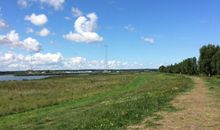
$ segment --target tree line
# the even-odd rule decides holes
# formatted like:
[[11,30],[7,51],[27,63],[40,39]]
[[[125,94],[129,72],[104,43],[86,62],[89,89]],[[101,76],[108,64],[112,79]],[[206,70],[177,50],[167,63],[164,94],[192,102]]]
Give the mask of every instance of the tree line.
[[173,64],[166,66],[160,66],[159,69],[160,72],[171,73],[175,73],[193,75],[204,74],[208,76],[219,75],[220,75],[220,49],[219,45],[208,44],[200,48],[200,55],[198,60],[197,61],[196,57],[190,58],[188,58],[179,63]]

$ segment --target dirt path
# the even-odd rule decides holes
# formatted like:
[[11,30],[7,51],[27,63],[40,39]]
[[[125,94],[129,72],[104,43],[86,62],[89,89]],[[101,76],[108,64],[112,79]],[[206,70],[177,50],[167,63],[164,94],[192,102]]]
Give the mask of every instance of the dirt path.
[[148,118],[142,123],[138,125],[128,127],[128,130],[134,130],[138,129],[145,130],[194,130],[220,130],[220,122],[219,118],[220,114],[219,106],[219,100],[216,99],[211,97],[208,93],[208,89],[205,85],[204,81],[201,78],[193,77],[193,79],[195,83],[195,88],[191,91],[186,93],[186,94],[178,96],[172,101],[172,105],[179,110],[175,112],[160,112],[155,114],[162,116],[163,118],[155,123],[160,124],[154,128],[146,128],[146,122],[147,122],[153,119]]

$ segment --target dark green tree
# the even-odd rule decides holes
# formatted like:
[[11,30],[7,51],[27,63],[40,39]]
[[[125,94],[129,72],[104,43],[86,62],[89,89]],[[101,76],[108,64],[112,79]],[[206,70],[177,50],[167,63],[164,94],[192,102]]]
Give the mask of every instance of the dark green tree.
[[212,58],[212,63],[211,61],[212,68],[212,72],[216,75],[220,75],[220,49],[218,49],[218,50]]
[[166,70],[166,67],[162,65],[162,66],[159,67],[159,71],[162,72],[166,72],[165,68]]
[[200,50],[200,55],[198,63],[197,60],[195,57],[186,59],[179,63],[177,63],[173,65],[172,64],[168,66],[161,66],[160,68],[160,72],[173,73],[187,74],[192,75],[196,75],[201,73],[205,74],[209,76],[216,75],[220,75],[220,47],[217,45],[207,44],[209,45],[203,46]]
[[213,70],[213,64],[215,63],[212,63],[213,57],[217,51],[218,49],[218,47],[214,45],[208,44],[210,45],[204,46],[200,49],[199,65],[199,68],[200,72],[205,74],[209,76],[213,75],[215,74],[215,70]]
[[177,64],[177,63],[173,65],[172,64],[168,66],[164,67],[166,66],[162,66],[159,68],[160,72],[173,73],[185,74],[194,75],[198,74],[198,66],[197,61],[195,57],[191,58],[189,58],[184,60],[181,62]]

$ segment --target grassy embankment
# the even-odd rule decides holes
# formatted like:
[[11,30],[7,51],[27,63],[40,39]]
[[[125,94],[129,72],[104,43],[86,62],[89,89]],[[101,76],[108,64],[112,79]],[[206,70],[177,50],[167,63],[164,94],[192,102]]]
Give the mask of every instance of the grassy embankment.
[[216,98],[220,99],[220,78],[215,77],[211,77],[207,78],[207,76],[205,79],[207,83],[207,87],[208,86],[210,91]]
[[32,81],[23,81],[19,82],[15,81],[5,82],[0,82],[0,129],[70,129],[113,129],[124,128],[128,125],[138,123],[146,117],[163,108],[169,107],[168,102],[174,98],[179,93],[187,90],[192,87],[192,83],[191,79],[180,75],[163,74],[155,73],[143,73],[141,74],[121,74],[113,75],[109,74],[103,75],[78,76],[68,77],[61,77]]
[[[207,87],[209,87],[210,93],[210,94],[213,98],[216,103],[215,104],[213,107],[216,107],[219,111],[220,107],[220,78],[218,77],[219,78],[215,77],[207,77],[203,79],[207,82],[206,83]],[[220,116],[217,117],[219,118],[215,119],[219,122],[220,122]]]

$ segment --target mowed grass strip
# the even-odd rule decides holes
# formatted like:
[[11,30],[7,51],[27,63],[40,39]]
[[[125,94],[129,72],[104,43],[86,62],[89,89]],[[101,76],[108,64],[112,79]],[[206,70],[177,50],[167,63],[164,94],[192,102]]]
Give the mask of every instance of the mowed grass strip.
[[[180,75],[176,75],[153,73],[146,73],[142,74],[134,74],[112,75],[105,75],[106,79],[110,78],[111,82],[116,82],[112,79],[118,80],[118,78],[126,77],[123,81],[113,85],[112,84],[107,87],[103,87],[100,89],[95,88],[92,94],[85,94],[74,99],[70,100],[65,100],[61,102],[56,105],[45,107],[40,107],[30,111],[22,112],[10,115],[7,115],[0,117],[0,129],[87,129],[122,129],[129,125],[137,123],[141,121],[145,117],[161,109],[167,105],[169,101],[173,99],[178,93],[183,92],[192,87],[192,83],[191,79]],[[88,76],[88,78],[102,78],[103,75],[99,76]],[[100,80],[100,84],[104,84],[104,81]],[[55,79],[51,79],[47,79],[51,82]],[[35,82],[42,82],[42,80],[38,80],[40,81]]]

